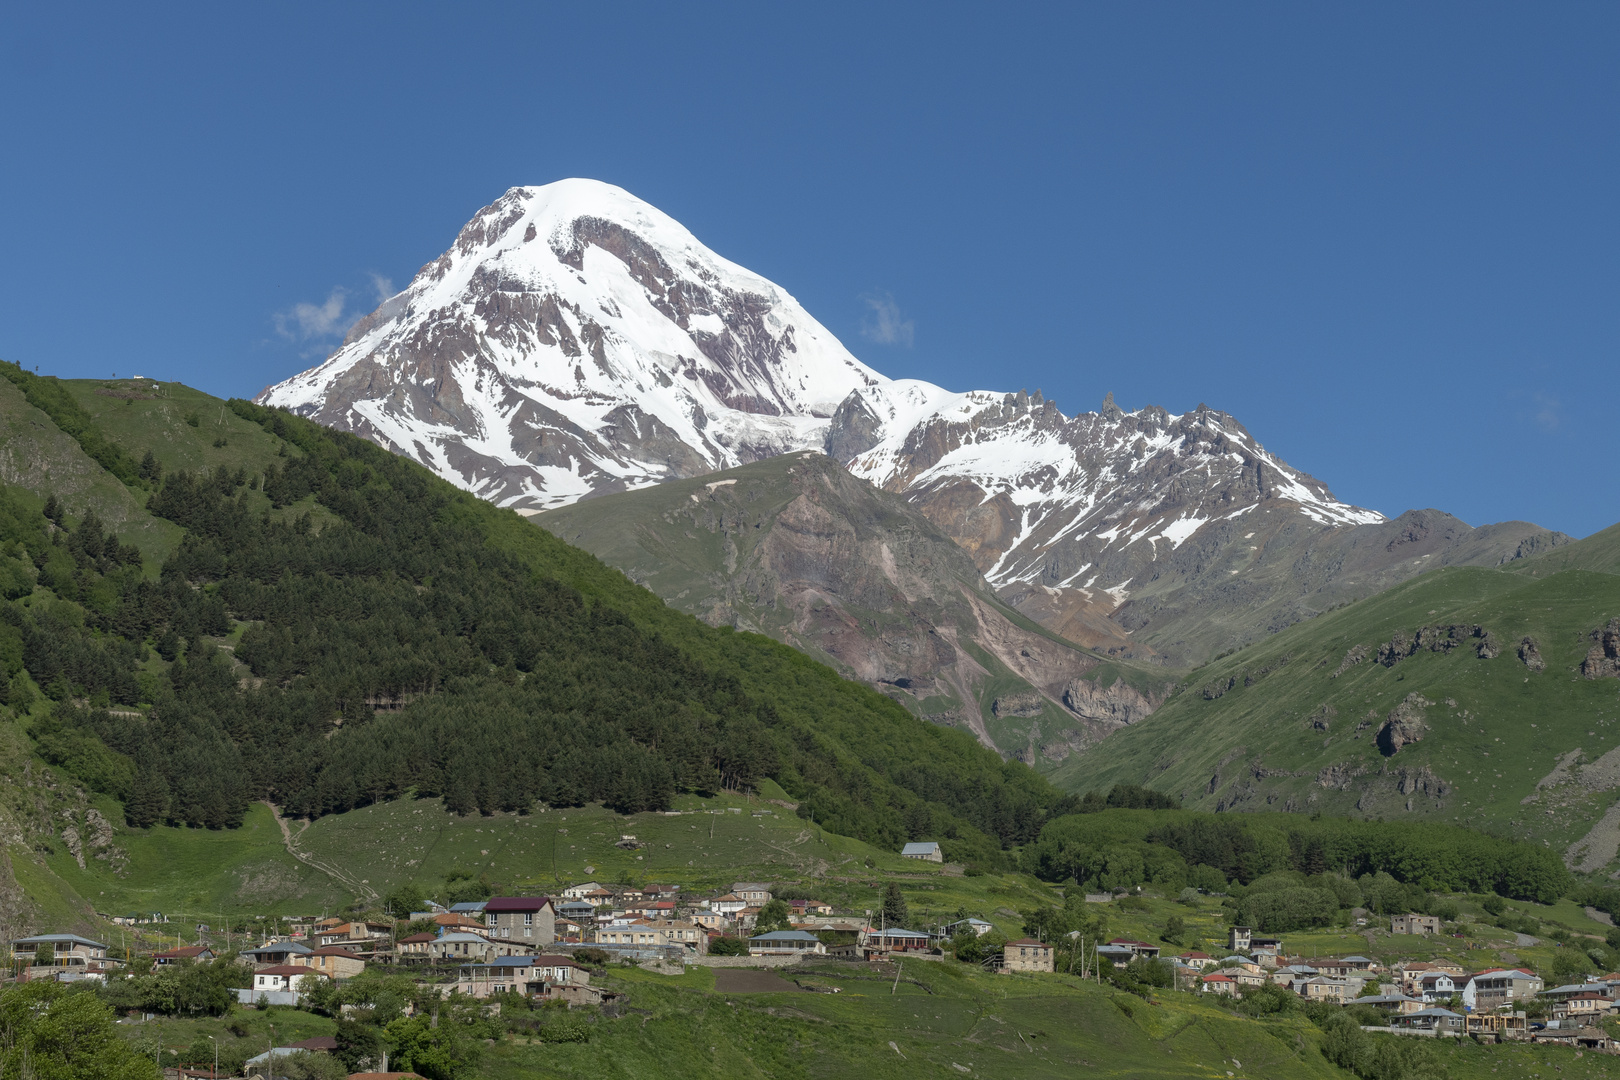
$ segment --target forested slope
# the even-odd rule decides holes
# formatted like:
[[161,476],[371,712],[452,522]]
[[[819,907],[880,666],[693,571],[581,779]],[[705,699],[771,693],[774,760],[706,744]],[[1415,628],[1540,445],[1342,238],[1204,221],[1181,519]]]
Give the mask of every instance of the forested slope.
[[[301,814],[325,814],[414,791],[467,813],[599,800],[623,811],[661,808],[676,791],[742,786],[769,775],[825,827],[889,846],[920,835],[945,840],[951,856],[995,863],[1003,846],[1033,838],[1061,798],[1034,773],[978,747],[969,736],[916,721],[895,703],[764,637],[713,629],[673,610],[595,559],[364,441],[240,401],[224,406],[185,389],[43,380],[8,364],[2,374],[95,464],[145,509],[114,531],[77,501],[12,482],[4,493],[5,655],[11,711],[25,716],[41,753],[88,788],[120,798],[129,822],[232,827],[252,799],[268,799]],[[142,553],[122,537],[126,531],[180,538]]]

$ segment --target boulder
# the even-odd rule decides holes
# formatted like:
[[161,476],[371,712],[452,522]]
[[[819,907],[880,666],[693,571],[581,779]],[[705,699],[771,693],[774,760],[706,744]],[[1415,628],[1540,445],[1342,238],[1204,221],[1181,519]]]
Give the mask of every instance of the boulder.
[[1428,731],[1423,710],[1434,704],[1415,692],[1410,694],[1391,711],[1375,737],[1381,752],[1386,756],[1393,756],[1404,746],[1421,740]]
[[1611,677],[1620,678],[1620,618],[1610,619],[1606,627],[1593,631],[1590,636],[1595,642],[1586,655],[1581,666],[1582,676],[1588,679]]

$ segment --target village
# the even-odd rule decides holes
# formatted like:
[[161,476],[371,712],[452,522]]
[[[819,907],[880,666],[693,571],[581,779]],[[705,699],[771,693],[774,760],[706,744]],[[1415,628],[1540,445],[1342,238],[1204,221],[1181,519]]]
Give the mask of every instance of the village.
[[[1620,1017],[1620,972],[1552,986],[1531,966],[1492,966],[1470,971],[1456,959],[1414,947],[1426,959],[1390,960],[1355,954],[1328,956],[1290,952],[1287,941],[1238,924],[1225,927],[1225,955],[1119,935],[1089,938],[1082,932],[1012,937],[985,917],[922,918],[907,926],[905,903],[893,881],[879,906],[850,911],[767,881],[738,880],[721,889],[585,880],[542,894],[504,895],[353,916],[280,916],[273,931],[226,943],[199,923],[195,943],[142,951],[66,932],[27,935],[11,940],[12,980],[114,985],[136,973],[230,963],[234,1004],[241,1009],[307,1009],[366,974],[406,975],[432,1000],[475,1002],[496,1013],[516,1000],[568,1010],[612,1008],[617,993],[599,977],[612,968],[675,975],[697,968],[779,973],[826,962],[899,972],[905,963],[972,964],[986,973],[1037,979],[1058,976],[1137,989],[1144,970],[1156,987],[1231,1007],[1254,995],[1278,994],[1352,1010],[1363,1030],[1410,1036],[1565,1046],[1584,1052],[1615,1053],[1605,1022]],[[277,1058],[300,1054],[332,1055],[339,1043],[330,1035],[273,1045],[242,1063],[241,1076],[274,1078]],[[1387,917],[1389,942],[1435,940],[1443,923],[1436,915],[1404,913]],[[900,858],[926,866],[942,862],[939,844],[907,843]],[[106,917],[122,931],[168,920],[157,913]],[[227,1075],[205,1062],[182,1062],[173,1077]],[[1130,906],[1130,896],[1086,895],[1086,907]]]

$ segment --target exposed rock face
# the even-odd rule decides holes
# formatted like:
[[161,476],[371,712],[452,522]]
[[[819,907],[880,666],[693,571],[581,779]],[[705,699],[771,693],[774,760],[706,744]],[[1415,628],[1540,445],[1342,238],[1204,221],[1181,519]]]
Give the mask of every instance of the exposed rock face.
[[1330,731],[1331,722],[1337,715],[1337,711],[1332,705],[1322,704],[1311,714],[1309,721],[1313,730],[1324,732]]
[[1434,798],[1442,797],[1449,792],[1449,787],[1444,780],[1434,773],[1428,764],[1415,768],[1403,768],[1395,770],[1393,775],[1400,795],[1421,795]]
[[1023,692],[998,697],[992,704],[992,712],[999,717],[1031,717],[1040,715],[1046,709],[1047,701],[1041,694],[1033,692]]
[[1364,773],[1365,769],[1350,762],[1340,762],[1324,767],[1318,772],[1315,783],[1323,788],[1338,790],[1348,788],[1353,780]]
[[1403,746],[1422,740],[1428,729],[1423,710],[1434,704],[1415,692],[1410,694],[1391,711],[1376,737],[1377,744],[1384,756],[1394,756]]
[[1331,677],[1336,678],[1351,668],[1364,662],[1368,657],[1369,651],[1366,645],[1356,645],[1349,650]]
[[1162,696],[1148,696],[1120,680],[1107,687],[1099,687],[1096,680],[1076,679],[1069,682],[1063,693],[1063,703],[1078,716],[1094,720],[1127,725],[1142,719],[1151,714],[1163,700]]
[[1544,670],[1546,665],[1534,637],[1525,636],[1518,645],[1517,652],[1520,659],[1531,672],[1540,672]]
[[1614,618],[1601,630],[1593,631],[1591,636],[1595,642],[1584,658],[1581,667],[1583,677],[1590,679],[1609,677],[1620,677],[1620,618]]
[[1499,654],[1499,647],[1486,629],[1477,625],[1433,625],[1420,628],[1412,635],[1398,634],[1389,642],[1379,645],[1376,660],[1385,667],[1392,667],[1401,660],[1424,650],[1446,653],[1465,645],[1471,645],[1479,659],[1491,659]]
[[1006,601],[1058,634],[1122,658],[1190,664],[1437,565],[1507,561],[1568,539],[1520,522],[1476,529],[1437,511],[1412,511],[1396,520],[1339,502],[1324,484],[1272,455],[1231,415],[1203,405],[1179,415],[1154,405],[1128,412],[1107,396],[1098,412],[1067,415],[1037,393],[953,392],[915,380],[889,380],[861,363],[778,286],[708,251],[680,224],[618,188],[584,179],[512,190],[474,216],[446,253],[423,268],[409,286],[354,326],[342,347],[322,365],[262,392],[258,399],[364,435],[500,505],[537,510],[814,448],[913,504],[962,548]]
[[[1156,703],[1121,683],[1091,695],[1069,689],[1101,661],[1097,655],[1020,625],[960,548],[902,499],[860,480],[823,455],[811,452],[760,462],[708,477],[594,499],[536,516],[534,522],[603,558],[675,605],[713,623],[761,632],[785,641],[888,693],[928,718],[969,727],[983,741],[1012,756],[1058,758],[1149,712]],[[1001,665],[1028,684],[980,705],[989,673],[979,658]]]

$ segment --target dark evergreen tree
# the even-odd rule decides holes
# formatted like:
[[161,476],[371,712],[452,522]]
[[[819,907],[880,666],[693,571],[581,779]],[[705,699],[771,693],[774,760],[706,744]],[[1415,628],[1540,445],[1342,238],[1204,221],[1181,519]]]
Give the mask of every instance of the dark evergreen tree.
[[885,889],[882,901],[882,913],[885,924],[891,928],[908,928],[909,910],[906,900],[897,883],[889,882]]
[[130,794],[125,804],[125,816],[130,827],[145,828],[161,822],[167,813],[169,797],[167,781],[159,770],[142,768],[137,771]]

